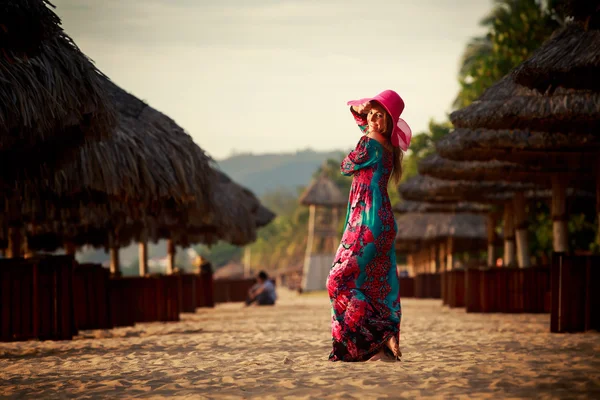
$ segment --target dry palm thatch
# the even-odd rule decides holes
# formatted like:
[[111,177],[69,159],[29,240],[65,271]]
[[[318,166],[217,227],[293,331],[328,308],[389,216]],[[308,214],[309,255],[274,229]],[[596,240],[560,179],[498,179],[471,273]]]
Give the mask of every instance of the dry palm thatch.
[[97,202],[106,201],[107,196],[131,205],[133,214],[136,209],[144,208],[155,213],[170,200],[174,203],[185,204],[193,201],[208,214],[212,205],[211,188],[215,178],[211,165],[212,161],[184,130],[168,117],[152,108],[140,100],[124,91],[106,79],[104,84],[119,112],[118,127],[110,140],[85,144],[80,150],[76,158],[63,170],[50,173],[42,179],[18,182],[16,188],[25,206],[41,198],[54,198],[59,202],[76,199],[85,202],[93,201]]
[[171,239],[178,245],[185,247],[197,243],[213,244],[221,240],[237,245],[246,245],[256,239],[256,229],[267,224],[274,218],[274,214],[262,205],[252,192],[230,180],[226,175],[219,171],[214,171],[217,181],[213,185],[213,193],[217,203],[212,212],[207,212],[194,203],[182,204],[171,204],[162,208],[160,212],[155,214],[148,212],[134,217],[128,213],[128,207],[119,202],[109,202],[98,205],[91,205],[80,213],[86,218],[79,221],[72,219],[69,208],[60,217],[59,222],[34,225],[29,230],[30,248],[34,250],[54,251],[68,242],[76,246],[90,245],[94,247],[124,247],[132,242],[147,241],[156,242],[161,239]]
[[486,217],[482,215],[467,213],[452,214],[442,213],[407,213],[402,215],[397,219],[398,231],[396,237],[396,250],[403,252],[413,252],[420,246],[433,242],[449,238],[453,238],[453,246],[455,251],[463,251],[485,249],[487,245]]
[[481,182],[466,181],[462,180],[458,181],[451,181],[418,175],[399,185],[398,192],[405,200],[434,202],[438,203],[457,203],[462,201],[477,202],[488,204],[503,201],[505,197],[510,198],[517,191],[525,191],[539,189],[534,185],[529,183],[511,182],[491,182],[487,181]]
[[33,58],[17,57],[10,59],[0,56],[0,178],[7,180],[26,179],[31,175],[36,175],[44,162],[51,168],[66,160],[82,143],[108,138],[112,134],[116,121],[112,103],[108,99],[104,83],[106,79],[78,49],[68,36],[61,34],[55,38],[41,43],[41,53]]
[[468,160],[481,161],[495,159],[511,162],[526,163],[551,166],[560,163],[575,165],[584,163],[584,159],[591,159],[600,148],[600,136],[593,133],[583,133],[575,135],[521,130],[499,130],[458,128],[435,143],[437,153],[446,158],[456,160]]
[[479,99],[463,109],[453,112],[450,117],[455,127],[459,128],[516,129],[531,131],[574,133],[596,133],[600,128],[600,93],[587,90],[574,90],[560,89],[551,94],[543,95],[514,83],[509,74],[487,90]]
[[600,34],[600,26],[590,27],[581,22],[570,24],[556,33],[539,48],[531,57],[516,68],[512,73],[512,77],[517,83],[537,90],[543,93],[549,89],[553,90],[559,86],[577,89],[590,89],[596,91],[600,91]]
[[585,165],[569,164],[564,163],[540,166],[532,166],[495,160],[485,161],[455,161],[444,158],[437,154],[432,154],[419,162],[418,169],[420,174],[447,180],[488,181],[529,182],[551,187],[552,177],[563,177],[568,179],[573,185],[577,184],[589,187],[593,182],[589,173],[594,164]]
[[266,207],[261,204],[258,209],[255,213],[255,219],[256,227],[259,228],[266,226],[272,222],[276,218],[276,214]]
[[339,188],[325,174],[321,174],[317,179],[313,180],[300,197],[299,202],[304,205],[314,205],[330,207],[342,207],[347,204],[347,200],[343,195]]
[[61,20],[49,7],[54,7],[48,0],[0,0],[0,49],[5,57],[9,54],[33,56],[39,52],[41,43],[54,37],[62,31],[60,26]]
[[404,200],[404,201],[399,202],[393,207],[394,212],[402,214],[409,213],[461,213],[486,214],[491,211],[490,205],[470,202],[446,203],[435,203],[411,201]]
[[[523,192],[527,199],[549,200],[552,196],[552,191],[530,183],[495,181],[483,181],[479,182],[462,180],[458,181],[446,180],[418,175],[402,183],[397,190],[404,200],[419,201],[425,201],[433,203],[458,203],[463,201],[470,202],[477,202],[485,204],[503,203],[514,198],[515,192]],[[567,197],[585,204],[595,198],[595,193],[587,189],[576,189],[568,188]]]

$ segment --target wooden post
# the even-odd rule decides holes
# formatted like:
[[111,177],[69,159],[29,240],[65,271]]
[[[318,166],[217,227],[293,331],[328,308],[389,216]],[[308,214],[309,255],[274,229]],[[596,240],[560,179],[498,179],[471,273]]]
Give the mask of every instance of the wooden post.
[[568,252],[568,233],[567,226],[566,203],[566,181],[555,176],[552,176],[552,202],[551,206],[552,210],[553,230],[553,250],[556,252]]
[[416,272],[415,269],[414,258],[414,254],[412,253],[407,255],[407,269],[409,273],[409,276],[414,276]]
[[596,173],[596,203],[597,223],[597,227],[596,242],[597,246],[600,246],[600,157],[599,157],[597,162]]
[[139,245],[139,272],[140,276],[145,277],[148,273],[148,256],[147,241],[143,240],[145,241],[140,242]]
[[306,253],[306,257],[308,257],[312,254],[313,250],[314,237],[315,233],[315,225],[316,209],[316,205],[312,204],[309,207],[309,212],[308,231],[307,244]]
[[504,209],[503,223],[504,225],[503,229],[504,241],[504,258],[503,262],[504,266],[513,266],[515,263],[515,235],[514,228],[513,211],[514,207],[511,201],[505,202]]
[[6,258],[16,258],[22,256],[22,245],[23,237],[21,228],[15,227],[8,227],[8,246],[6,250]]
[[437,247],[437,256],[440,263],[440,268],[442,272],[447,270],[446,269],[446,261],[445,263],[446,255],[445,253],[446,249],[446,243],[442,241],[441,243],[440,241]]
[[336,251],[338,246],[339,241],[337,228],[339,221],[339,210],[337,206],[331,209],[332,216],[331,221],[331,233],[332,231],[331,239],[331,243],[332,243],[330,251],[333,255]]
[[111,247],[113,248],[110,248],[110,272],[112,275],[119,276],[121,275],[120,267],[119,254],[119,248],[115,247]]
[[76,247],[74,243],[69,241],[68,241],[64,243],[64,246],[65,254],[70,255],[75,255],[76,251]]
[[524,192],[516,192],[513,200],[514,204],[514,217],[517,251],[517,256],[518,266],[522,268],[531,266],[528,238],[528,225],[526,211],[526,204]]
[[496,223],[496,213],[490,212],[487,217],[487,267],[494,267],[496,258],[495,249],[496,233],[495,229]]
[[167,267],[166,272],[169,276],[170,275],[174,273],[175,263],[175,256],[176,252],[175,245],[172,239],[167,240]]
[[453,255],[454,251],[453,247],[453,240],[452,236],[447,237],[446,252],[446,271],[451,271],[453,268]]
[[244,249],[244,260],[243,264],[244,268],[244,277],[248,278],[249,276],[250,278],[251,268],[251,250],[250,245],[246,245]]
[[439,256],[439,243],[437,242],[432,243],[431,253],[434,260],[434,273],[438,273],[441,272],[442,268],[441,263],[442,265],[443,258],[442,260]]

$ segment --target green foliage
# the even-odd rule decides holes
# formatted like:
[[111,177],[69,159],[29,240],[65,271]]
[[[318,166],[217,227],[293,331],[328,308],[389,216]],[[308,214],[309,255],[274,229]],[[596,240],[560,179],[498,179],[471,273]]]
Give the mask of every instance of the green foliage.
[[434,153],[435,149],[434,143],[449,133],[452,127],[450,121],[437,122],[432,119],[429,123],[429,131],[421,132],[413,136],[410,147],[410,152],[403,162],[403,173],[401,183],[418,174],[417,166],[422,159]]
[[462,108],[468,105],[483,94],[483,92],[531,55],[533,51],[541,45],[559,25],[554,7],[554,2],[547,2],[541,3],[534,0],[495,0],[495,4],[491,12],[479,23],[488,29],[486,36],[473,38],[468,44],[462,57],[459,75],[460,91],[454,103],[455,108]]
[[230,244],[225,242],[220,242],[210,247],[205,245],[199,245],[194,248],[199,255],[209,260],[210,260],[215,270],[231,261],[240,261],[242,253],[242,248]]

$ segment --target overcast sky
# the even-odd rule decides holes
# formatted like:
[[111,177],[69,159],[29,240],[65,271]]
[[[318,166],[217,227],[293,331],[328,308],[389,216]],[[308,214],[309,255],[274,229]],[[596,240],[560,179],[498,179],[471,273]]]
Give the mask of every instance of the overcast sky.
[[371,96],[388,88],[396,90],[405,100],[406,108],[403,117],[415,132],[425,130],[430,119],[444,119],[458,90],[456,75],[461,55],[469,38],[484,33],[478,22],[491,8],[491,0],[392,0],[386,1],[308,0],[53,0],[66,31],[101,70],[120,86],[171,117],[191,134],[196,142],[218,160],[236,152],[268,153],[311,148],[317,150],[347,149],[354,146],[359,137],[346,105],[347,100]]

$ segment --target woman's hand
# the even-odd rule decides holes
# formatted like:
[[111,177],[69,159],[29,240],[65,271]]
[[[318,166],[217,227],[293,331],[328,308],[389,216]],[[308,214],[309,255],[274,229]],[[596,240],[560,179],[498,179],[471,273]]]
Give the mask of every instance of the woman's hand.
[[370,102],[367,102],[358,106],[352,106],[353,110],[357,113],[361,115],[369,114],[367,113],[371,110],[371,106]]

